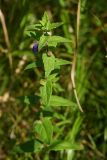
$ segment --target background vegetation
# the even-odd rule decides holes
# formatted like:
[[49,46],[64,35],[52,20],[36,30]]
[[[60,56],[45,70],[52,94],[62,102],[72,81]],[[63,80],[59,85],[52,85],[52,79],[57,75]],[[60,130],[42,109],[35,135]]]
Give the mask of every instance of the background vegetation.
[[1,23],[4,16],[8,33],[4,34],[3,26],[0,22],[0,160],[4,159],[7,160],[31,160],[35,159],[39,160],[41,159],[48,160],[80,160],[103,160],[107,158],[107,102],[106,98],[107,92],[107,87],[106,83],[107,73],[106,69],[107,63],[107,7],[106,0],[99,0],[95,1],[81,0],[81,7],[80,28],[79,37],[79,44],[76,71],[75,73],[76,77],[76,89],[84,112],[80,114],[73,92],[70,75],[71,69],[70,65],[62,67],[60,73],[60,80],[57,89],[61,96],[64,96],[72,101],[72,107],[57,109],[56,115],[57,123],[60,127],[59,131],[56,129],[56,136],[60,136],[65,139],[69,137],[73,142],[78,141],[83,147],[83,149],[79,151],[67,150],[64,152],[51,152],[50,154],[42,153],[38,154],[28,153],[17,153],[14,149],[15,145],[25,141],[28,139],[29,135],[32,136],[32,127],[33,123],[38,117],[38,105],[31,99],[32,105],[24,104],[22,101],[24,95],[32,95],[38,92],[39,84],[43,71],[36,69],[24,71],[25,66],[36,59],[32,53],[32,47],[34,40],[29,38],[25,35],[25,30],[28,25],[36,23],[43,15],[44,11],[47,11],[51,20],[55,22],[60,21],[64,22],[64,25],[58,29],[56,29],[56,33],[61,36],[72,39],[72,43],[61,45],[58,48],[55,52],[56,57],[60,57],[72,61],[76,34],[76,29],[77,25],[76,23],[78,0],[30,0],[0,0],[0,9],[3,14],[0,13],[0,21]]

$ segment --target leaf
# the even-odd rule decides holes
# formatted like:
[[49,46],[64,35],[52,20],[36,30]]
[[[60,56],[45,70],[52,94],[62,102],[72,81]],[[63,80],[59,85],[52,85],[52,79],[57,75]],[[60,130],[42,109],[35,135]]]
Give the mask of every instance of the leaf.
[[46,142],[51,143],[53,134],[53,126],[50,119],[48,118],[44,118],[42,122],[43,122],[43,125],[45,129],[47,134],[47,135],[48,140],[47,138],[48,141]]
[[31,31],[40,30],[41,28],[41,24],[37,24],[39,23],[36,24],[27,26],[26,29],[27,31]]
[[33,105],[37,104],[40,98],[39,96],[35,95],[28,95],[24,96],[18,97],[22,102],[28,105]]
[[71,62],[69,61],[57,58],[55,58],[55,68],[59,68],[62,64],[63,65],[71,64]]
[[34,131],[37,135],[37,138],[44,143],[47,143],[47,135],[44,127],[42,121],[38,120],[40,121],[36,121],[34,125]]
[[49,118],[47,117],[45,118],[43,118],[42,121],[39,121],[35,122],[34,130],[38,135],[37,136],[39,137],[40,141],[44,142],[45,143],[50,144],[52,140],[53,132],[53,127],[51,122]]
[[47,44],[48,40],[48,37],[50,36],[45,36],[43,34],[40,38],[38,48],[40,50]]
[[40,151],[43,147],[43,144],[41,143],[37,140],[30,140],[26,142],[18,145],[15,147],[15,151],[16,150],[19,152],[36,152]]
[[52,41],[54,42],[49,42],[48,40],[48,47],[56,47],[57,46],[57,42]]
[[48,77],[50,74],[54,69],[55,63],[55,59],[54,55],[50,56],[47,56],[47,54],[43,54],[43,58],[42,56],[43,60],[43,61],[45,72],[45,77]]
[[26,36],[31,37],[33,34],[33,38],[35,35],[35,31],[31,31],[25,30],[24,33],[24,35],[28,35]]
[[56,58],[56,62],[55,65],[64,65],[71,64],[71,62],[63,59]]
[[64,22],[59,22],[57,23],[50,23],[48,27],[48,30],[51,30],[56,28],[64,24],[62,23]]
[[48,76],[48,80],[53,81],[51,82],[56,82],[56,80],[58,73],[53,73],[55,74],[52,74]]
[[72,106],[76,105],[76,104],[69,100],[62,97],[57,96],[53,95],[52,95],[50,99],[50,104],[49,105],[54,107],[63,106]]
[[42,66],[41,62],[40,61],[36,61],[36,62],[31,63],[26,66],[24,70],[26,70],[39,67]]
[[68,39],[60,36],[49,36],[48,41],[50,43],[54,42],[59,43],[63,43],[66,42],[64,43],[70,42],[72,41]]
[[107,126],[104,130],[104,140],[107,141]]
[[72,41],[68,39],[60,36],[48,36],[42,35],[40,38],[39,44],[38,49],[39,47],[39,50],[45,46],[46,44],[50,47],[56,47],[58,43],[65,43],[70,42]]
[[54,83],[53,87],[56,93],[57,91],[59,93],[60,92],[64,92],[65,91],[59,83]]
[[67,141],[63,140],[65,141],[59,141],[55,142],[51,145],[48,147],[48,150],[58,151],[63,150],[73,149],[74,150],[79,150],[83,148],[78,144],[74,143],[73,145],[71,142]]
[[43,25],[41,26],[46,26],[47,22],[48,24],[49,18],[47,12],[45,12],[43,16],[41,21],[39,22]]
[[75,121],[72,128],[70,129],[66,137],[68,141],[74,142],[78,133],[79,133],[83,120],[83,116],[78,115],[78,116]]
[[52,83],[49,79],[47,82],[46,81],[44,85],[40,87],[40,93],[42,101],[42,104],[46,106],[47,107],[48,107],[52,93]]
[[33,24],[35,25],[31,25],[27,26],[25,30],[24,29],[24,34],[30,37],[33,36],[34,38],[38,36],[36,35],[40,32],[36,33],[36,31],[40,31],[42,26],[41,24]]
[[40,32],[36,32],[32,31],[34,32],[30,32],[31,37],[32,37],[38,41],[39,41],[40,37],[41,37],[41,33]]

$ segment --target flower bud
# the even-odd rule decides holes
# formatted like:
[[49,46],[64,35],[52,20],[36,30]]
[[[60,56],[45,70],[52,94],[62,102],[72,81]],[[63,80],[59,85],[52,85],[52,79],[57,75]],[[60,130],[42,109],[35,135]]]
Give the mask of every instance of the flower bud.
[[38,52],[38,44],[36,42],[33,46],[33,52],[36,53]]

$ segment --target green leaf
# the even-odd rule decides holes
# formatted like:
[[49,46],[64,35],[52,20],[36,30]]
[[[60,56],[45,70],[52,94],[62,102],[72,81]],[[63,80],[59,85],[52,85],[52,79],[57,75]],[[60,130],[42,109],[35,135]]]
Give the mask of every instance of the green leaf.
[[46,106],[47,107],[48,107],[52,93],[52,83],[49,79],[47,82],[46,81],[44,85],[40,87],[40,94],[42,102],[42,104]]
[[48,80],[53,81],[51,82],[56,82],[56,80],[58,73],[53,73],[55,74],[52,74],[48,76]]
[[43,125],[46,131],[47,137],[47,142],[50,143],[52,142],[53,130],[53,126],[50,119],[48,118],[44,118],[42,122],[43,122]]
[[50,56],[47,56],[47,54],[43,54],[43,58],[42,56],[43,60],[43,61],[45,72],[45,77],[47,78],[54,69],[55,63],[55,59],[54,55]]
[[29,37],[33,36],[34,38],[35,34],[35,31],[29,31],[25,30],[24,33],[26,35]]
[[50,104],[49,105],[54,107],[63,106],[72,106],[72,108],[75,104],[76,106],[76,104],[69,100],[62,97],[57,96],[53,95],[52,95],[50,99]]
[[46,26],[47,22],[48,24],[49,18],[47,12],[45,12],[43,16],[41,21],[39,22],[43,25],[41,26]]
[[59,93],[60,92],[64,92],[64,90],[60,84],[58,83],[54,83],[53,87],[55,91],[55,92]]
[[70,129],[66,137],[67,140],[72,142],[76,142],[75,141],[77,135],[80,131],[81,125],[83,121],[83,116],[78,115],[78,116],[75,121],[72,128]]
[[42,35],[40,38],[38,46],[39,51],[40,50],[47,44],[48,40],[48,37],[50,36],[46,36]]
[[104,140],[107,141],[107,126],[104,130]]
[[27,26],[26,29],[27,31],[31,31],[40,30],[41,28],[41,24],[37,24],[39,23],[36,24]]
[[64,24],[61,22],[57,22],[59,23],[50,23],[48,27],[48,30],[51,30],[56,28]]
[[74,150],[79,150],[83,148],[78,144],[74,143],[73,145],[71,142],[67,141],[63,140],[65,141],[59,141],[55,142],[51,145],[48,147],[48,150],[58,151],[63,150],[73,149]]
[[15,147],[15,150],[17,150],[17,152],[34,152],[32,153],[37,152],[41,150],[42,150],[43,146],[43,144],[39,142],[39,141],[35,139],[36,140],[30,140],[24,143],[20,144]]
[[36,121],[34,125],[34,132],[38,135],[36,135],[38,139],[44,143],[47,143],[47,134],[42,122],[43,121],[38,120],[40,121]]
[[71,64],[71,62],[69,61],[57,58],[55,58],[55,68],[59,68],[62,64],[63,65]]
[[53,127],[51,122],[49,118],[47,117],[45,118],[43,118],[41,122],[40,120],[36,122],[35,121],[34,130],[37,134],[38,138],[39,136],[40,141],[44,142],[45,143],[50,144],[52,140],[53,132]]
[[28,95],[24,96],[18,97],[21,101],[22,102],[28,105],[33,105],[37,104],[40,98],[39,96],[35,95]]
[[38,41],[39,41],[40,37],[41,37],[41,33],[39,32],[30,32],[31,37],[32,37]]
[[55,65],[64,65],[71,64],[71,62],[63,59],[56,58],[56,62]]
[[48,45],[50,47],[56,47],[58,43],[67,43],[72,41],[68,39],[60,36],[48,36],[42,35],[40,38],[39,44],[38,49],[39,47],[39,50],[45,46]]
[[27,26],[25,30],[24,29],[24,34],[30,37],[33,36],[34,38],[37,37],[37,36],[39,33],[40,32],[36,33],[36,31],[40,31],[42,26],[41,24],[33,24],[35,25],[31,25]]
[[60,36],[49,36],[48,41],[50,43],[54,42],[59,43],[65,43],[70,42],[72,41],[68,39]]
[[28,104],[29,106],[30,102],[30,101],[27,95],[26,97],[25,95],[24,99],[24,103]]
[[57,42],[52,41],[54,42],[49,42],[48,40],[48,47],[56,47],[57,46]]
[[31,63],[26,66],[24,70],[26,70],[39,67],[43,65],[42,64],[40,61],[36,61],[36,62]]

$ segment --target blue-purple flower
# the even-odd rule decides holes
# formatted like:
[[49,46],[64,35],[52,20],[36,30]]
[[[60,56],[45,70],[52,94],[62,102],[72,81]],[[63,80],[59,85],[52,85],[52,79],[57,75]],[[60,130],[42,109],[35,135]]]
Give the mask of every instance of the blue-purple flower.
[[36,53],[38,52],[38,43],[34,43],[33,48],[33,52]]

